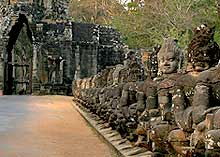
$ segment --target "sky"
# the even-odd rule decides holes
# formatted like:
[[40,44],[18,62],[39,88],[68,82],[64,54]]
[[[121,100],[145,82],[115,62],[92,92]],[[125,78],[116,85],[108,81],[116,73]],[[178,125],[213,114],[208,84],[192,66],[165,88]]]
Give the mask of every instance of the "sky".
[[122,4],[126,2],[127,3],[131,1],[129,0],[118,0],[122,2]]

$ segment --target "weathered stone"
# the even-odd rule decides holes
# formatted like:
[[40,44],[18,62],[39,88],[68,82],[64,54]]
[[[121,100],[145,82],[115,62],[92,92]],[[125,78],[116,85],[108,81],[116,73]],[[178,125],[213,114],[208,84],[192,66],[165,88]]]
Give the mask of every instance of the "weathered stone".
[[140,123],[138,129],[139,138],[147,139],[147,141],[143,141],[139,140],[136,144],[141,145],[145,145],[149,149],[153,148],[153,146],[149,147],[149,144],[155,143],[156,145],[157,151],[159,150],[166,153],[171,152],[172,149],[167,146],[168,141],[167,140],[170,131],[172,131],[175,127],[174,121],[171,108],[172,108],[172,98],[176,80],[180,76],[176,73],[179,67],[180,56],[181,52],[177,46],[177,42],[171,39],[166,39],[163,45],[158,54],[158,64],[160,76],[153,80],[149,78],[144,82],[144,86],[143,90],[147,98],[145,111],[140,115]]
[[188,64],[187,68],[189,72],[190,70],[197,71],[202,71],[214,66],[218,63],[219,56],[220,50],[219,52],[219,47],[216,42],[215,42],[213,37],[214,37],[215,30],[214,26],[213,28],[209,27],[206,25],[202,24],[201,26],[196,28],[194,36],[190,44],[189,43],[187,58]]
[[[212,105],[213,100],[211,101],[210,97],[212,97],[210,91],[217,87],[215,83],[211,83],[213,79],[218,80],[216,76],[216,68],[211,69],[203,72],[199,74],[198,72],[205,70],[216,64],[216,62],[219,58],[218,57],[219,49],[213,39],[213,29],[203,25],[199,26],[192,41],[189,46],[188,63],[187,68],[188,74],[181,77],[177,82],[177,90],[175,96],[173,97],[174,103],[174,109],[175,119],[178,126],[179,126],[186,136],[185,140],[186,139],[189,141],[191,135],[191,144],[195,147],[195,153],[201,154],[201,149],[204,155],[205,143],[205,132],[207,132],[207,126],[210,127],[210,123],[207,118],[207,122],[203,122],[205,119],[206,114],[205,110],[212,106],[216,106],[214,104]],[[173,143],[172,145],[179,153],[185,149],[185,145],[180,143]],[[215,88],[210,87],[210,84],[215,84]],[[212,44],[212,48],[208,47]],[[177,139],[180,138],[176,134]],[[175,134],[173,131],[171,134]]]
[[[12,1],[16,3],[9,4],[0,2],[2,6],[0,10],[0,21],[1,25],[0,30],[0,43],[2,60],[5,65],[1,71],[2,80],[0,83],[5,93],[10,94],[23,93],[50,94],[71,94],[71,84],[73,79],[88,77],[96,74],[107,66],[115,65],[123,62],[124,45],[121,41],[121,37],[119,33],[112,28],[104,26],[75,23],[70,22],[70,17],[68,14],[68,5],[69,1],[64,1],[56,0],[52,2],[50,1]],[[26,52],[25,57],[30,58],[29,63],[24,63],[27,61],[20,61],[15,63],[18,58],[16,54],[21,47],[21,45]],[[19,70],[23,69],[28,72],[24,80],[19,82],[23,76],[22,72]],[[28,57],[28,52],[33,53]],[[14,65],[19,63],[19,68]],[[14,73],[17,73],[16,78],[14,78]],[[21,68],[21,62],[23,62]]]

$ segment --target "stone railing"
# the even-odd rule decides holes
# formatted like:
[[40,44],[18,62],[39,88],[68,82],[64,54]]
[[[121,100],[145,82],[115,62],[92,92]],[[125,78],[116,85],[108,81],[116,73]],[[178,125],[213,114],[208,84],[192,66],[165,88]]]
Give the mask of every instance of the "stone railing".
[[[213,30],[207,26],[201,25],[197,31],[189,46],[186,56],[183,61],[183,56],[182,51],[178,48],[176,40],[166,39],[158,53],[151,54],[158,57],[156,61],[154,56],[149,57],[149,63],[146,69],[147,79],[141,69],[142,66],[137,60],[134,52],[130,54],[124,65],[119,65],[105,69],[93,77],[82,79],[73,80],[73,95],[88,111],[102,119],[106,123],[114,130],[117,130],[121,137],[127,139],[135,146],[144,147],[152,152],[151,156],[158,155],[163,156],[167,154],[175,156],[179,155],[186,156],[191,156],[212,155],[219,156],[219,146],[218,144],[220,135],[219,126],[219,110],[220,98],[219,96],[220,78],[219,74],[220,66],[216,64],[220,53],[218,45],[214,42],[211,33]],[[156,77],[152,70],[156,69],[157,65],[152,66],[154,62],[158,63],[158,71]],[[182,61],[186,62],[186,67],[180,67]],[[205,44],[199,44],[200,42],[204,43],[210,41]]]

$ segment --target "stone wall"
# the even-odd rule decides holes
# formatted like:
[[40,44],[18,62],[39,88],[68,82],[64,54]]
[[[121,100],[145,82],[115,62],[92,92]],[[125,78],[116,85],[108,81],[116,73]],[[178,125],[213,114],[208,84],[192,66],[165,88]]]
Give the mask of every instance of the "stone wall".
[[[110,27],[100,26],[101,25],[88,24],[74,23],[73,26],[73,43],[75,55],[76,64],[76,68],[75,79],[80,78],[89,77],[96,74],[107,67],[108,66],[110,66],[122,63],[124,59],[124,45],[121,41],[121,37],[119,33],[117,31]],[[80,64],[77,63],[79,62]]]
[[[41,91],[36,85],[39,87],[45,88],[44,85],[48,87],[49,85],[52,90],[54,85],[59,86],[64,86],[70,84],[73,77],[72,73],[74,70],[73,66],[70,65],[74,63],[72,49],[72,40],[71,36],[72,36],[71,30],[72,24],[70,23],[50,23],[42,22],[38,23],[32,27],[34,39],[35,51],[34,57],[35,57],[33,64],[34,70],[33,74],[35,87],[33,91]],[[60,94],[62,94],[62,90]]]
[[[1,60],[2,64],[0,77],[1,83],[1,90],[4,90],[4,94],[17,94],[21,92],[15,90],[16,83],[12,81],[23,77],[22,73],[13,74],[16,69],[14,63],[15,58],[14,45],[19,45],[16,43],[22,43],[22,38],[14,38],[9,32],[13,30],[15,34],[19,34],[25,27],[30,28],[29,32],[23,31],[23,37],[28,35],[31,40],[32,49],[28,48],[28,44],[23,43],[23,51],[19,53],[31,54],[29,64],[29,77],[25,86],[29,86],[30,91],[26,91],[23,93],[50,94],[67,94],[71,93],[71,83],[74,78],[82,78],[91,76],[107,66],[114,65],[123,62],[123,44],[121,41],[120,34],[115,31],[114,29],[97,25],[91,24],[72,23],[69,19],[68,12],[68,1],[62,1],[58,0],[54,1],[44,1],[34,0],[32,1],[14,1],[9,5],[4,3],[6,6],[1,8],[0,23],[1,21],[0,34]],[[24,17],[20,22],[23,25],[17,25],[19,17]],[[5,48],[10,46],[10,52]],[[18,66],[27,66],[23,64]]]

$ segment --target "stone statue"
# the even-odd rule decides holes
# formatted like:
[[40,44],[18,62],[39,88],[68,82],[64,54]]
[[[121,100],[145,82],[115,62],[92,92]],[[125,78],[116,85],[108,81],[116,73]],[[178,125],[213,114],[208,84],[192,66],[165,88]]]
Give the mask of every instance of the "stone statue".
[[210,28],[204,25],[202,25],[196,29],[195,34],[188,48],[187,63],[186,73],[181,76],[176,82],[176,89],[175,94],[172,99],[173,99],[173,111],[175,116],[175,120],[179,129],[173,130],[170,134],[168,139],[175,150],[178,154],[185,155],[190,152],[186,149],[189,145],[191,136],[194,130],[196,125],[204,119],[203,111],[207,108],[203,103],[207,103],[207,97],[204,97],[203,102],[200,101],[202,95],[207,93],[207,87],[202,85],[196,85],[201,72],[217,64],[219,54],[219,50],[218,46],[214,41],[213,36],[214,32],[213,28]]
[[109,86],[113,85],[113,81],[114,83],[113,78],[113,74],[115,70],[116,69],[112,67],[108,67],[110,68],[107,78],[107,86]]
[[173,118],[172,109],[172,98],[174,95],[175,87],[176,89],[175,84],[176,80],[181,76],[178,72],[177,74],[179,67],[179,63],[181,60],[181,51],[177,45],[177,41],[169,38],[165,39],[164,43],[158,53],[158,71],[159,75],[156,79],[157,83],[157,88],[158,106],[160,117],[156,119],[156,120],[152,126],[151,125],[152,128],[150,132],[150,138],[155,144],[155,150],[153,151],[158,151],[158,149],[163,153],[167,153],[167,152],[171,153],[171,151],[168,144],[167,139],[169,132],[175,128],[175,123]]
[[[139,136],[138,140],[135,145],[139,145],[144,146],[156,152],[160,150],[161,152],[166,153],[169,151],[167,143],[167,137],[170,131],[175,128],[175,124],[173,120],[173,116],[171,108],[172,108],[172,96],[174,95],[175,87],[175,83],[177,78],[181,75],[177,73],[179,68],[179,63],[181,55],[181,52],[177,45],[177,41],[169,38],[166,38],[161,48],[158,53],[157,57],[158,65],[158,75],[153,81],[151,78],[147,78],[144,83],[144,88],[143,90],[146,96],[146,106],[145,110],[140,117],[140,121],[139,126],[137,130]],[[153,141],[154,145],[151,145]],[[154,148],[151,147],[154,146]]]
[[220,96],[220,65],[217,66],[212,68],[208,70],[202,72],[198,77],[197,83],[195,89],[195,93],[193,98],[192,115],[192,122],[195,129],[194,130],[193,134],[191,136],[191,144],[195,149],[195,151],[197,154],[206,150],[209,155],[214,154],[219,157],[220,153],[218,152],[219,146],[219,141],[220,133],[219,128],[220,130],[219,123],[220,99],[219,94]]
[[116,129],[117,125],[116,122],[118,117],[117,117],[121,111],[120,111],[119,107],[120,101],[122,90],[122,86],[119,85],[117,86],[112,87],[113,95],[113,99],[111,103],[111,107],[109,111],[109,117],[108,122],[110,127],[111,125],[112,129]]
[[119,75],[120,71],[125,67],[121,64],[117,64],[119,65],[116,65],[115,69],[112,75],[113,75],[113,85],[118,85],[119,83],[120,77],[119,79]]
[[[75,89],[74,95],[87,102],[83,105],[91,112],[98,115],[101,119],[111,127],[119,132],[122,138],[126,138],[137,146],[141,146],[153,151],[152,155],[165,154],[188,156],[197,155],[195,156],[206,155],[219,156],[220,138],[220,105],[220,68],[220,64],[217,65],[220,55],[220,51],[218,46],[213,40],[214,28],[203,25],[196,28],[195,33],[189,45],[186,58],[187,60],[185,71],[182,70],[183,60],[183,53],[179,48],[176,40],[169,38],[165,39],[162,47],[149,56],[149,62],[147,65],[147,79],[143,82],[143,72],[137,56],[135,52],[131,51],[127,54],[125,64],[103,70],[99,73],[91,78],[73,81],[73,85]],[[157,56],[157,61],[154,57]]]
[[81,95],[81,86],[82,80],[80,79],[76,79],[78,80],[73,80],[72,85],[73,96],[76,98],[80,99]]
[[96,87],[102,87],[102,88],[108,85],[107,84],[108,75],[110,71],[110,69],[106,69],[102,70],[98,75],[99,75],[97,82],[96,82],[98,86]]
[[203,24],[202,25],[196,28],[194,36],[188,48],[187,61],[187,70],[190,71],[190,70],[195,71],[203,71],[208,69],[211,67],[215,66],[218,61],[219,55],[219,47],[215,41],[214,40],[215,27],[208,27],[207,25]]
[[96,84],[97,80],[97,75],[99,74],[97,74],[91,77],[91,88],[96,88],[97,86],[97,82]]
[[48,75],[48,79],[49,83],[58,83],[62,82],[63,77],[62,79],[62,77],[63,71],[60,70],[63,70],[63,67],[60,65],[63,64],[63,58],[61,57],[56,57],[48,56],[48,70],[49,68]]
[[[118,122],[120,125],[118,126],[118,130],[120,130],[122,138],[123,137],[127,137],[129,136],[133,133],[137,126],[137,118],[135,118],[137,113],[137,109],[141,109],[142,108],[139,106],[144,106],[144,97],[142,100],[140,94],[141,92],[138,88],[138,82],[144,79],[144,73],[141,67],[141,63],[139,62],[135,52],[131,51],[129,51],[126,58],[127,58],[124,65],[126,67],[121,70],[120,69],[119,76],[120,80],[119,83],[123,84],[123,87],[122,94],[120,99],[119,108],[121,111],[118,116],[119,117]],[[129,139],[133,141],[133,136]]]
[[144,78],[144,71],[141,65],[141,61],[138,60],[138,57],[137,57],[135,52],[133,51],[129,51],[126,55],[126,57],[124,63],[124,68],[122,68],[119,72],[119,83],[124,83],[131,82],[142,81]]
[[138,124],[139,116],[140,116],[142,112],[144,112],[146,106],[145,105],[145,96],[143,92],[141,90],[137,89],[136,93],[135,97],[136,95],[136,103],[131,104],[128,109],[129,115],[129,117],[127,119],[127,123],[126,123],[128,135],[128,137],[127,137],[130,142],[136,142],[138,137],[136,130],[138,126]]
[[91,80],[92,82],[92,77],[88,77],[90,78],[87,78],[86,83],[86,89],[90,89],[92,86]]
[[128,109],[130,105],[136,102],[136,98],[135,94],[136,96],[137,87],[135,83],[134,82],[130,82],[130,83],[125,84],[123,88],[122,95],[120,101],[120,106],[119,106],[122,110],[123,113],[125,117],[129,117],[129,114]]

